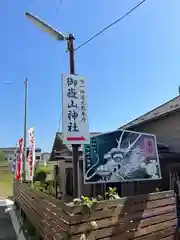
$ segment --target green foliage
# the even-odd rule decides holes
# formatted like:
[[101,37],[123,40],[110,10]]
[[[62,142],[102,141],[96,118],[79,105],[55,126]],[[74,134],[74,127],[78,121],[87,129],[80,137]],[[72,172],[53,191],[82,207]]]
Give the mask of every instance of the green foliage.
[[89,199],[91,198],[87,197],[81,196],[80,198],[76,198],[73,200],[73,204],[78,205],[76,204],[81,204],[85,207],[84,211],[85,210],[84,212],[88,212],[89,214],[91,213],[93,204],[95,204],[97,201],[97,199],[93,198]]
[[51,169],[46,166],[39,166],[36,171],[37,173],[43,171],[47,173],[48,174],[52,173],[51,172]]
[[91,198],[84,196],[79,197],[81,198],[75,198],[72,203],[73,204],[77,205],[80,204],[85,206],[90,209],[93,205],[94,204],[98,202],[98,201],[102,201],[103,199],[108,200],[118,199],[120,198],[117,192],[117,191],[116,187],[112,188],[113,187],[109,187],[107,192],[105,192],[105,194],[104,199],[102,196],[98,195],[97,198]]
[[37,168],[37,169],[35,173],[34,180],[36,181],[45,182],[47,177],[47,175],[51,173],[50,169],[45,166],[44,166]]
[[117,192],[117,191],[116,187],[112,188],[113,187],[109,187],[107,192],[105,194],[105,199],[108,200],[119,199],[120,198]]
[[5,156],[3,152],[1,150],[0,153],[0,162],[4,162],[5,160]]
[[84,204],[82,205],[89,207],[87,208],[91,208],[92,205],[97,202],[97,199],[93,198],[91,199],[88,197],[81,196],[81,198],[75,198],[73,201],[74,204]]
[[45,182],[37,181],[34,183],[34,188],[37,190],[49,195],[55,197],[55,190],[53,186],[53,182],[49,181]]
[[[78,204],[82,204],[85,208],[85,212],[87,209],[89,214],[89,217],[92,211],[93,204],[97,203],[97,199],[95,198],[91,198],[91,199],[88,197],[81,196],[80,198],[76,198],[73,200],[73,204],[78,205]],[[95,222],[97,221],[90,221],[89,224],[89,229],[88,229],[83,233],[81,234],[80,239],[81,240],[87,240],[89,235],[92,231],[97,229],[98,227],[97,223]],[[82,212],[83,214],[84,212],[84,211]]]

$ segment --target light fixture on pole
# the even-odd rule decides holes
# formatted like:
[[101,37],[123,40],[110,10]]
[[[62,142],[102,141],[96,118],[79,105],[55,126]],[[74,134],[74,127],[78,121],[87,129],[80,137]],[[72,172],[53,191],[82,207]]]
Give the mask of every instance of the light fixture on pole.
[[[58,31],[48,24],[43,21],[39,18],[35,16],[30,13],[26,12],[25,14],[28,20],[30,20],[32,23],[45,32],[49,33],[49,34],[57,40],[60,41],[67,41],[67,48],[69,52],[70,68],[70,74],[75,74],[75,68],[74,49],[74,42],[75,38],[73,34],[70,34],[67,36],[64,34]],[[73,193],[74,197],[79,197],[80,193],[79,192],[79,173],[78,175],[79,169],[79,155],[78,151],[79,145],[74,145],[72,146],[73,160]]]
[[57,40],[68,40],[68,37],[67,37],[62,33],[58,31],[48,24],[46,23],[36,16],[35,16],[28,12],[25,13],[25,14],[28,20],[30,21],[39,28],[43,31],[48,33],[52,36]]

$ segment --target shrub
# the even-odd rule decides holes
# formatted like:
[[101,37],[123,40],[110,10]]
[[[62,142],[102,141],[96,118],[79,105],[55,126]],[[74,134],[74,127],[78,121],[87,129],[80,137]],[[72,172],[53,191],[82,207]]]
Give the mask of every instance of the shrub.
[[47,167],[39,167],[36,171],[34,178],[35,181],[45,182],[48,174],[52,173],[51,172]]
[[53,186],[53,182],[49,181],[48,182],[44,182],[36,181],[34,184],[34,188],[37,190],[47,194],[51,196],[55,197],[56,194],[55,190]]

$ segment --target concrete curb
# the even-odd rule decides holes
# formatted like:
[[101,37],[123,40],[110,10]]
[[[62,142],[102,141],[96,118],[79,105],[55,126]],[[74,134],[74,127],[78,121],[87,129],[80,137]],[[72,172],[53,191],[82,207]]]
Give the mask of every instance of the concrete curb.
[[22,231],[20,232],[22,233],[19,233],[20,225],[14,210],[14,202],[8,199],[3,200],[5,201],[5,206],[7,207],[6,210],[9,214],[11,218],[12,224],[17,237],[17,240],[26,240],[26,239]]

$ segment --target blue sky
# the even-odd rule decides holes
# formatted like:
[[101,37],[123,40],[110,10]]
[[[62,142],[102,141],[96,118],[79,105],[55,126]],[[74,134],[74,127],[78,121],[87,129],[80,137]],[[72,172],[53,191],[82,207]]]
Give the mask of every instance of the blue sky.
[[[36,125],[36,136],[37,146],[50,151],[55,133],[58,129],[61,112],[61,73],[68,72],[68,56],[65,52],[66,46],[64,42],[59,42],[42,32],[25,19],[24,12],[29,11],[38,16],[59,30],[65,33],[73,32],[76,36],[76,45],[80,44],[92,35],[122,15],[140,1],[136,0],[85,0],[63,0],[58,12],[54,14],[60,0],[1,0],[0,5],[0,25],[1,29],[0,46],[0,87],[1,91],[0,98],[0,146],[4,147],[15,145],[16,141],[23,135],[24,93],[24,80],[27,76],[29,80],[29,93],[28,126]],[[77,73],[88,78],[89,113],[90,131],[108,131],[116,129],[123,124],[165,102],[176,96],[178,87],[180,83],[180,17],[179,13],[180,5],[180,0],[147,0],[137,11],[76,52],[76,69]],[[12,82],[11,86],[4,84],[4,82]]]

